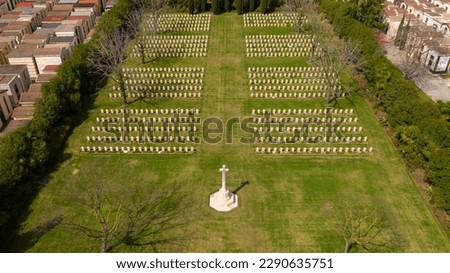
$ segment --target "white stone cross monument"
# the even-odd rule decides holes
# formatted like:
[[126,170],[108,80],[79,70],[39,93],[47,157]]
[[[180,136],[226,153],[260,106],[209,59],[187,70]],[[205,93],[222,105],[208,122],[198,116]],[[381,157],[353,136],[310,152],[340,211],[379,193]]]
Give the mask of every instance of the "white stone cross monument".
[[226,187],[226,173],[230,170],[225,166],[227,165],[223,165],[219,170],[222,174],[222,187],[216,192],[210,195],[210,199],[209,206],[219,211],[227,212],[237,207],[238,205],[238,196],[234,193],[229,191]]
[[226,192],[226,173],[230,170],[224,165],[223,164],[222,168],[219,169],[220,172],[222,172],[222,186],[220,190],[220,191],[225,192]]

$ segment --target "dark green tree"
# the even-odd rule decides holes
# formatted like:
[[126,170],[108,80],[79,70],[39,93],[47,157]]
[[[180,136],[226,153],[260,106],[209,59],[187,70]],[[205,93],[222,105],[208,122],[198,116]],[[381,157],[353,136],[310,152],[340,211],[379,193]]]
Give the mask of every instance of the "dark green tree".
[[212,10],[213,14],[217,14],[216,15],[220,13],[219,2],[221,0],[212,0],[211,3],[211,12]]
[[232,2],[232,0],[224,0],[224,8],[225,12],[231,12]]
[[403,14],[403,15],[398,28],[397,31],[394,41],[394,45],[398,47],[400,43],[400,41],[404,27],[405,14]]
[[194,0],[188,0],[188,13],[190,14],[194,14],[195,9],[194,6]]
[[407,24],[403,29],[401,35],[401,37],[399,43],[399,48],[400,50],[404,50],[406,46],[406,43],[407,41],[410,28],[410,21],[409,19]]
[[348,11],[351,16],[365,25],[371,27],[381,28],[384,26],[381,20],[384,0],[350,0],[349,3],[350,5]]
[[207,0],[201,0],[200,4],[201,12],[206,12],[207,6]]
[[268,1],[270,0],[261,0],[260,9],[262,14],[268,13]]
[[244,12],[243,8],[243,4],[242,0],[234,0],[234,6],[236,10],[237,14],[243,14]]
[[251,12],[255,10],[256,8],[256,0],[249,0],[249,11]]
[[449,213],[450,211],[450,151],[450,147],[445,149],[438,149],[434,151],[431,155],[429,163],[429,176],[431,181],[432,187],[431,193],[433,200],[434,205],[445,210]]

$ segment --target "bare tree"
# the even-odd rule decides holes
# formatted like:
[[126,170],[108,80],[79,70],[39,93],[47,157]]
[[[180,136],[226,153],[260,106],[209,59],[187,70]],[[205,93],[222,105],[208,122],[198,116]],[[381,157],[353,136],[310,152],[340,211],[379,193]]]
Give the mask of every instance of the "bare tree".
[[325,76],[325,83],[326,87],[325,91],[326,95],[326,104],[328,105],[349,92],[349,87],[342,80],[346,69],[351,67],[351,66],[357,69],[361,67],[363,63],[360,58],[360,45],[355,43],[350,40],[345,41],[340,45],[341,41],[335,39],[335,40],[320,43],[320,50],[313,61],[314,64],[320,67]]
[[419,59],[415,58],[411,56],[408,56],[408,54],[403,54],[400,59],[398,64],[398,68],[403,72],[405,78],[408,79],[415,79],[419,77],[424,71],[422,64]]
[[186,209],[190,207],[186,203],[187,194],[183,193],[178,185],[169,189],[163,189],[155,187],[149,188],[146,193],[140,189],[134,189],[128,192],[121,193],[119,197],[110,190],[106,189],[104,183],[98,183],[96,187],[92,188],[83,187],[80,195],[74,199],[80,205],[77,210],[83,209],[85,218],[94,218],[92,222],[71,220],[67,215],[63,221],[63,226],[101,242],[100,251],[104,253],[113,251],[121,245],[134,246],[151,246],[154,251],[158,252],[158,246],[166,244],[179,244],[188,237],[184,235],[175,235],[180,227],[185,227],[192,220]]
[[297,15],[296,21],[294,25],[295,30],[300,33],[304,20],[305,20],[305,16],[306,14],[316,10],[317,9],[317,5],[316,0],[286,0],[283,9],[289,12],[296,13]]
[[316,54],[320,53],[320,40],[325,41],[323,40],[331,39],[331,36],[327,35],[327,26],[325,20],[322,15],[318,13],[314,10],[305,15],[305,23],[301,26],[300,31],[307,34],[310,34],[311,40],[311,49],[309,58],[309,62],[312,63]]
[[349,253],[356,247],[360,247],[368,252],[383,251],[391,248],[392,243],[391,232],[389,231],[384,219],[375,208],[364,205],[359,205],[347,203],[343,209],[332,209],[328,211],[332,223],[343,238],[345,243],[344,250],[345,253]]
[[169,0],[142,0],[144,4],[144,7],[148,10],[151,15],[150,29],[152,34],[156,34],[158,32],[159,28],[159,16],[163,9],[168,6],[169,2]]
[[403,72],[406,79],[418,79],[421,74],[425,71],[422,66],[425,61],[426,55],[430,47],[437,44],[443,39],[442,33],[435,31],[433,27],[426,25],[419,21],[415,20],[410,23],[414,24],[410,26],[409,23],[405,29],[406,32],[405,37],[405,44],[404,48],[405,54],[401,59],[399,65],[399,69]]
[[141,61],[141,64],[145,64],[145,48],[147,43],[146,38],[146,28],[142,24],[145,12],[143,7],[138,7],[127,15],[125,20],[127,29],[130,31],[135,40],[136,46],[138,50]]
[[123,70],[123,66],[125,59],[125,53],[126,47],[131,38],[128,32],[122,29],[115,29],[108,32],[104,32],[94,45],[94,50],[91,51],[88,57],[88,62],[90,67],[94,74],[98,74],[104,77],[110,77],[118,86],[123,98],[124,105],[128,105],[125,82],[126,80]]

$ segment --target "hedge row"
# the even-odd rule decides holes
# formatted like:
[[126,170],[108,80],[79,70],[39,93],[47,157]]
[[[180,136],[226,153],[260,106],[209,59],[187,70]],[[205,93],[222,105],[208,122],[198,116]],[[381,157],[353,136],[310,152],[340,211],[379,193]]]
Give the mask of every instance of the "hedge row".
[[369,94],[377,100],[379,108],[386,113],[386,121],[395,131],[395,140],[402,154],[413,167],[424,167],[428,173],[429,182],[431,186],[430,190],[435,206],[444,209],[449,213],[450,208],[450,124],[442,115],[436,103],[424,95],[417,87],[413,81],[406,80],[403,75],[384,55],[371,28],[366,26],[351,16],[348,11],[350,3],[332,0],[320,0],[320,7],[332,24],[340,38],[351,39],[360,43],[362,47],[362,56],[365,61],[364,73],[369,85]]
[[[27,206],[41,184],[42,180],[41,176],[45,173],[60,151],[83,108],[83,104],[96,90],[98,82],[89,72],[87,60],[89,52],[92,48],[92,41],[86,44],[77,45],[70,58],[61,65],[56,76],[49,82],[42,85],[41,96],[36,103],[33,118],[25,127],[6,135],[0,139],[0,241],[5,242],[7,235],[17,221],[17,217]],[[96,27],[96,33],[91,39],[96,40],[100,32],[123,26],[124,22],[123,15],[127,15],[133,7],[129,0],[119,0],[113,8],[102,16],[99,23]]]

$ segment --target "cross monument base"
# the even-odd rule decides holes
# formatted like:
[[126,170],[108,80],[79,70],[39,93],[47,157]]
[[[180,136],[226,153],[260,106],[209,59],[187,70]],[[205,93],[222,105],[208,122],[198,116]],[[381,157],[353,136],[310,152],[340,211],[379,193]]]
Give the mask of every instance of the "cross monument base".
[[209,206],[218,211],[225,212],[231,211],[232,210],[238,207],[238,196],[232,192],[225,190],[225,191],[221,188],[220,190],[210,195],[210,197]]

